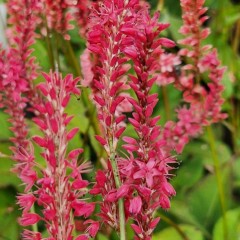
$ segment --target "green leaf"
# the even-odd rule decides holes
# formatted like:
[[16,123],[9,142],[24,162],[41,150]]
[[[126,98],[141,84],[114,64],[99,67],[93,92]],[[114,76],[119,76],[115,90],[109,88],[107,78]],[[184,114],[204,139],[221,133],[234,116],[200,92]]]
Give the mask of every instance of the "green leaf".
[[74,115],[74,117],[72,120],[69,124],[69,128],[78,127],[79,127],[80,132],[85,133],[88,128],[89,121],[86,115],[86,110],[83,105],[81,97],[79,101],[78,96],[73,95],[71,98],[66,110],[66,112],[70,115]]
[[200,156],[193,156],[192,158],[188,157],[189,158],[184,158],[184,160],[180,166],[179,170],[177,171],[177,175],[174,179],[173,177],[172,183],[175,189],[181,189],[185,190],[191,187],[200,180],[203,174],[203,161]]
[[8,114],[4,113],[5,112],[0,111],[0,119],[1,133],[0,138],[1,142],[3,140],[8,140],[8,138],[12,135],[10,129],[9,131],[9,127],[12,125],[8,122],[9,115],[8,117]]
[[102,234],[100,232],[97,236],[97,240],[108,240],[108,238]]
[[195,227],[191,225],[189,225],[181,224],[177,226],[183,231],[187,238],[183,238],[180,234],[175,228],[171,227],[167,228],[162,231],[158,233],[153,236],[153,240],[202,240],[204,239],[202,233]]
[[[236,240],[240,238],[240,208],[236,208],[238,209],[231,210],[227,212],[226,217],[228,229],[228,238],[226,239],[232,240]],[[225,240],[223,230],[223,218],[220,218],[217,222],[214,227],[213,236],[213,240]]]
[[0,188],[0,200],[1,198],[0,205],[0,239],[3,240],[14,240],[19,239],[20,229],[21,229],[17,221],[17,219],[19,216],[19,212],[15,203],[16,199],[15,197],[16,193],[15,189],[11,187],[6,187],[8,188]]
[[[190,158],[193,159],[200,159],[204,162],[202,163],[209,168],[213,169],[213,163],[211,150],[208,143],[203,141],[191,141],[186,147],[180,159],[184,162],[185,160]],[[216,149],[220,163],[220,165],[225,164],[231,157],[231,152],[228,146],[220,141],[216,141],[215,145],[217,146],[217,149]]]
[[[212,227],[215,222],[221,215],[221,209],[218,190],[216,177],[213,175],[209,175],[202,180],[198,185],[195,185],[195,189],[189,193],[186,200],[189,207],[190,213],[195,216],[199,223],[203,225],[204,227],[208,228]],[[224,172],[222,169],[222,183],[225,190],[224,196],[226,202],[230,198],[229,187],[230,186],[229,181],[229,167],[225,167]]]
[[48,72],[51,67],[51,66],[48,55],[47,50],[44,45],[44,44],[42,40],[37,39],[34,45],[33,44],[34,53],[33,51],[32,56],[35,56],[37,60],[36,60],[42,68],[42,70]]
[[12,185],[18,188],[20,184],[20,181],[16,175],[16,174],[11,171],[12,166],[13,168],[14,163],[11,159],[7,158],[0,158],[0,188],[3,187],[10,185]]

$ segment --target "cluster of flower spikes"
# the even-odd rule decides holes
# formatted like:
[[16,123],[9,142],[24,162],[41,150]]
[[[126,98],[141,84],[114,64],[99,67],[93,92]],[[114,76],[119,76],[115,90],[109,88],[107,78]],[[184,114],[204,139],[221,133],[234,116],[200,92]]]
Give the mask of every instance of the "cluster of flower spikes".
[[[8,65],[11,70],[5,72],[12,72],[12,76],[6,77],[8,80],[8,85],[11,81],[15,89],[13,97],[15,99],[24,92],[26,96],[30,101],[30,103],[37,99],[35,91],[34,93],[33,81],[37,76],[37,72],[38,66],[35,62],[35,58],[31,54],[33,51],[32,46],[35,42],[36,35],[35,31],[40,21],[39,14],[41,10],[41,4],[36,0],[26,0],[22,1],[16,0],[10,0],[7,5],[9,14],[8,23],[7,34],[9,45],[9,49],[6,53],[6,60]],[[11,79],[15,77],[15,80]]]
[[[8,2],[9,22],[8,36],[10,48],[5,51],[1,50],[0,59],[1,70],[0,75],[1,107],[5,107],[5,112],[9,114],[12,125],[11,130],[14,134],[12,140],[14,145],[11,149],[13,153],[13,158],[16,162],[14,169],[17,173],[19,177],[26,186],[23,194],[18,197],[18,202],[23,210],[23,214],[20,223],[24,226],[35,224],[40,220],[44,220],[51,236],[47,239],[55,239],[56,234],[60,240],[62,234],[70,237],[65,239],[74,239],[71,235],[73,228],[72,216],[68,213],[73,209],[76,216],[82,216],[86,217],[94,210],[94,203],[88,204],[78,200],[86,190],[85,188],[88,183],[81,178],[81,173],[89,171],[88,163],[78,167],[76,158],[82,150],[78,149],[69,153],[67,160],[72,161],[62,169],[74,169],[68,179],[69,183],[65,191],[72,191],[69,195],[61,188],[55,188],[55,192],[49,192],[49,198],[46,191],[54,190],[54,187],[49,186],[55,182],[48,182],[49,173],[55,173],[57,171],[41,168],[43,176],[42,181],[38,178],[34,156],[33,146],[27,138],[28,131],[25,119],[26,116],[25,111],[29,102],[33,111],[35,108],[34,104],[39,104],[43,101],[36,92],[32,81],[35,79],[37,66],[31,56],[32,51],[31,47],[34,42],[36,36],[35,31],[36,27],[41,21],[39,17],[41,12],[42,6],[40,1],[30,0],[22,1],[12,0]],[[85,234],[77,237],[76,239],[84,239],[95,236],[98,229],[98,222],[88,220],[83,223],[88,226]],[[42,239],[41,233],[25,230],[23,234],[23,239]],[[37,203],[43,207],[43,217],[30,212],[30,208]],[[54,159],[54,155],[48,156],[49,152],[47,146],[43,154],[48,164],[53,163]],[[69,84],[71,77],[69,77],[66,83],[66,90],[67,94],[64,105],[67,103],[70,93],[73,89]],[[69,201],[67,211],[62,211],[67,202],[61,197],[63,192],[65,197],[69,197]],[[36,105],[36,108],[40,111],[34,113],[38,114],[43,112],[45,106]],[[35,122],[44,128],[44,121],[36,118]],[[77,133],[75,129],[67,135],[67,141],[71,139],[71,134]],[[49,118],[46,126],[49,127],[55,121]],[[63,223],[58,230],[58,226],[59,216]],[[65,122],[72,120],[64,114]],[[59,129],[64,134],[65,129],[61,125]],[[65,205],[58,209],[59,201]],[[50,129],[46,129],[46,134],[51,133]],[[51,149],[59,146],[51,144]],[[58,169],[58,177],[61,172],[62,168]],[[42,141],[36,136],[35,141]],[[64,144],[63,139],[61,137],[61,144]],[[63,155],[65,150],[61,149]],[[53,89],[50,94],[54,94]],[[35,187],[39,190],[34,191]],[[46,103],[46,106],[52,107]],[[60,160],[58,159],[56,155],[56,161]],[[73,92],[77,92],[76,88]],[[53,102],[54,107],[56,102]],[[56,195],[58,190],[58,196]]]
[[[219,121],[226,118],[226,114],[221,112],[221,107],[224,101],[222,97],[223,87],[221,83],[225,68],[221,67],[217,55],[217,51],[208,45],[202,46],[202,41],[209,35],[210,31],[208,28],[202,28],[203,23],[209,18],[205,14],[207,10],[203,5],[205,1],[203,0],[181,0],[183,24],[179,32],[186,36],[183,40],[178,42],[186,47],[179,50],[179,56],[183,56],[190,62],[182,68],[180,76],[176,75],[175,84],[176,87],[183,92],[183,99],[186,104],[187,105],[177,110],[177,115],[178,121],[175,123],[171,121],[167,122],[164,128],[162,139],[165,143],[166,151],[173,148],[179,153],[181,153],[184,147],[188,142],[190,138],[194,137],[201,133],[203,127]],[[205,72],[208,76],[208,81],[205,83],[202,77]]]
[[[103,198],[100,215],[104,222],[119,230],[119,221],[117,201],[124,198],[126,218],[132,217],[136,223],[132,225],[136,233],[136,239],[149,239],[160,218],[153,219],[153,213],[156,208],[161,207],[166,209],[170,207],[169,197],[176,193],[167,180],[168,172],[172,169],[169,165],[176,161],[160,151],[161,143],[158,138],[160,134],[160,129],[156,124],[160,117],[153,118],[152,113],[157,101],[157,94],[151,95],[150,91],[157,78],[155,72],[159,67],[159,55],[165,53],[160,46],[171,47],[175,46],[173,42],[164,38],[158,38],[159,33],[169,25],[165,24],[158,24],[158,14],[151,20],[147,6],[136,1],[127,1],[123,2],[107,0],[100,3],[95,4],[91,14],[90,31],[88,35],[89,50],[96,54],[99,58],[93,73],[94,99],[97,105],[103,136],[96,136],[97,140],[104,146],[108,156],[108,169],[103,171],[99,170],[96,177],[96,183],[90,193],[95,194],[101,194]],[[134,127],[139,137],[138,141],[129,137],[123,137],[127,144],[123,147],[130,153],[129,159],[120,158],[116,151],[118,140],[124,130],[123,123],[125,116],[116,110],[123,100],[132,105],[135,111],[129,121]],[[125,64],[130,58],[133,62],[137,77],[130,76],[131,80],[129,84],[123,76],[127,73],[129,66]],[[125,95],[121,92],[126,90],[129,85],[137,95],[137,101]],[[138,157],[133,157],[132,151],[136,153]]]
[[[34,136],[33,139],[43,150],[41,154],[46,163],[45,167],[39,166],[35,163],[35,168],[39,168],[40,172],[37,177],[37,171],[32,171],[22,179],[26,186],[24,194],[18,196],[18,203],[23,210],[23,214],[20,220],[20,225],[27,226],[35,224],[40,220],[44,221],[49,234],[48,240],[73,239],[73,234],[74,224],[72,215],[87,217],[94,211],[94,203],[89,203],[84,200],[83,197],[87,190],[88,181],[82,179],[82,174],[90,171],[91,167],[88,163],[78,164],[78,156],[82,153],[83,149],[74,149],[67,154],[67,147],[70,140],[74,137],[78,130],[76,127],[67,132],[67,126],[73,117],[66,114],[65,109],[70,99],[70,94],[80,94],[79,89],[75,86],[80,79],[73,79],[72,75],[67,75],[63,80],[59,73],[43,74],[46,81],[38,85],[38,87],[44,96],[44,101],[34,106],[39,114],[33,119],[42,132],[44,136]],[[86,234],[78,236],[74,239],[88,239],[88,237],[95,237],[100,223],[88,220],[84,223],[89,225]],[[28,162],[32,164],[34,160],[34,155],[33,150],[27,152],[25,149],[21,149],[14,157],[18,160]],[[23,239],[43,239],[40,233],[27,230],[23,231]],[[31,213],[30,210],[34,203],[38,205],[42,208],[42,217],[35,213]]]

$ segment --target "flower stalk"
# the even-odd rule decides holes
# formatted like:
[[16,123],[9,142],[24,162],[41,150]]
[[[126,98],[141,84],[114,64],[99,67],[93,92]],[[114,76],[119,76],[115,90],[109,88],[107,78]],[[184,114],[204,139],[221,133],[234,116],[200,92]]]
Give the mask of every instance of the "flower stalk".
[[224,239],[227,240],[228,240],[228,227],[226,215],[226,204],[224,191],[223,186],[223,182],[221,170],[220,165],[220,163],[217,152],[216,153],[215,139],[211,126],[208,126],[207,129],[208,136],[210,149],[211,149],[212,158],[213,160],[215,173],[217,182],[218,190],[219,197],[221,206],[223,221],[222,220],[223,227]]

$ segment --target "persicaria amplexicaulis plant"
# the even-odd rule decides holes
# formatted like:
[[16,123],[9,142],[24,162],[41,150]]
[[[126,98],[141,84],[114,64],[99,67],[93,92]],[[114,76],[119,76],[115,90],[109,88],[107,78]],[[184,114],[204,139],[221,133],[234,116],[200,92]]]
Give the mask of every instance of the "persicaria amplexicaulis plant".
[[[180,30],[184,37],[179,43],[182,48],[177,53],[174,41],[162,36],[170,24],[159,22],[160,13],[150,14],[148,2],[135,0],[67,1],[28,0],[22,1],[11,0],[8,4],[9,17],[7,34],[9,41],[8,49],[1,49],[0,62],[0,105],[8,115],[12,133],[12,158],[15,163],[13,169],[26,187],[16,198],[22,212],[19,222],[25,229],[22,234],[22,239],[75,240],[84,240],[96,237],[97,233],[106,224],[118,233],[121,240],[130,239],[126,235],[126,224],[131,224],[136,240],[150,240],[160,218],[154,215],[158,208],[170,209],[170,200],[176,193],[170,182],[172,171],[177,162],[177,154],[182,152],[187,143],[202,132],[203,127],[219,121],[227,117],[221,111],[223,87],[221,81],[224,71],[220,66],[216,50],[202,44],[202,40],[206,38],[211,31],[201,28],[207,18],[203,0],[181,0],[183,24]],[[86,133],[78,148],[72,149],[70,140],[82,136],[83,131],[70,123],[74,116],[67,113],[71,105],[71,99],[85,100],[85,105],[89,107],[89,128],[96,130],[94,134],[102,149],[97,159],[83,160],[84,147],[89,137]],[[181,91],[184,104],[176,110],[176,121],[168,120],[163,126],[159,125],[160,116],[155,112],[159,97],[154,88],[172,84]],[[33,45],[37,37],[46,40],[52,69],[47,73],[43,73],[37,59],[32,57]],[[86,40],[86,47],[78,63],[71,48],[69,31],[75,26],[79,27],[79,35]],[[70,57],[76,70],[76,77],[62,69],[59,47],[59,39],[67,44]],[[39,135],[31,135],[27,111],[32,114],[31,120],[39,129]],[[203,73],[208,76],[207,88],[201,84]],[[97,161],[102,164],[96,172],[90,160]],[[40,157],[36,154],[34,148],[41,149]],[[87,177],[90,172],[94,173],[93,181]],[[38,229],[38,225],[47,230],[43,233]],[[133,133],[124,130],[130,127]],[[175,71],[181,65],[180,72]],[[80,232],[77,226],[80,221]]]

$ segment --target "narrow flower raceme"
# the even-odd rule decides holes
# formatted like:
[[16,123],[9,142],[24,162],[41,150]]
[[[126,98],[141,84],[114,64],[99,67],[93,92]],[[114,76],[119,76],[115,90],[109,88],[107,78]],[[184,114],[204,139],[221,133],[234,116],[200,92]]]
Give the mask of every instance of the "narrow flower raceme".
[[19,86],[22,87],[19,92],[20,95],[24,90],[24,94],[28,99],[29,104],[32,105],[37,101],[37,94],[34,87],[33,82],[37,76],[37,72],[38,66],[31,54],[33,51],[32,46],[35,42],[36,35],[35,31],[40,21],[39,17],[39,13],[41,10],[41,6],[39,1],[35,0],[26,0],[22,1],[18,0],[10,0],[7,5],[9,13],[7,34],[9,43],[9,47],[11,48],[7,54],[7,59],[10,68],[14,68],[14,71],[19,73],[13,75],[12,78],[15,78],[16,88]]
[[156,71],[156,69],[154,69],[154,72],[157,78],[156,80],[156,84],[160,86],[164,86],[175,82],[176,78],[176,72],[175,68],[179,66],[181,63],[181,61],[178,55],[171,53],[161,53],[159,57],[159,61],[157,65],[159,70],[160,71]]
[[[34,136],[33,139],[43,150],[42,155],[46,162],[46,168],[40,168],[42,177],[37,176],[35,172],[28,169],[23,171],[22,179],[26,185],[25,194],[18,196],[18,202],[24,213],[20,219],[20,224],[24,226],[35,224],[41,220],[45,222],[49,235],[49,239],[61,240],[64,239],[73,239],[73,235],[74,223],[72,213],[76,216],[88,217],[94,211],[94,203],[88,203],[81,197],[86,193],[86,189],[88,182],[82,178],[82,173],[90,172],[90,167],[89,163],[84,163],[79,166],[77,162],[78,155],[82,153],[83,149],[77,149],[73,150],[67,154],[67,149],[68,143],[77,133],[78,129],[74,128],[69,131],[66,128],[73,116],[68,116],[64,111],[70,99],[70,94],[78,94],[80,93],[76,86],[78,79],[73,79],[71,75],[67,75],[63,80],[59,73],[44,74],[46,81],[37,86],[45,97],[45,102],[40,103],[35,106],[39,113],[38,117],[34,118],[34,122],[38,125],[44,136]],[[18,160],[28,158],[28,163],[33,162],[35,153],[26,151],[22,149],[16,157]],[[28,212],[33,204],[38,204],[42,209],[42,213],[43,217],[37,214]],[[99,223],[92,221],[88,231],[85,235],[91,237],[95,237],[95,232],[90,230],[91,226],[96,230]],[[40,233],[25,231],[22,238],[28,239],[29,236],[33,236],[38,239]],[[36,186],[36,190],[29,192],[33,185]]]
[[[10,16],[8,20],[9,25],[8,30],[9,47],[5,51],[1,51],[1,60],[2,68],[0,80],[1,90],[1,102],[5,112],[10,116],[9,120],[12,125],[10,129],[13,133],[11,140],[15,146],[11,148],[13,152],[13,159],[17,160],[16,156],[18,151],[22,152],[29,147],[29,142],[27,138],[28,131],[25,116],[25,111],[28,103],[31,105],[38,98],[33,86],[33,81],[36,77],[36,70],[37,66],[34,59],[31,55],[32,50],[31,47],[34,42],[35,36],[34,32],[37,24],[37,16],[39,9],[38,2],[33,0],[20,1],[14,0],[8,1],[8,11]],[[25,178],[26,169],[32,169],[32,160],[29,162],[24,160],[24,158],[19,158],[19,162],[17,162],[13,170],[19,175],[21,179]]]
[[[46,17],[47,28],[50,30],[53,30],[63,35],[66,40],[70,40],[70,36],[68,33],[69,30],[73,29],[73,24],[72,26],[71,22],[73,19],[72,13],[70,11],[69,7],[71,7],[77,1],[67,0],[59,0],[55,1],[49,0],[41,0],[41,1],[43,5],[43,10],[44,16],[42,17]],[[45,32],[47,31],[45,28]]]
[[[208,28],[203,29],[202,24],[209,18],[203,14],[208,10],[204,6],[203,8],[204,0],[181,0],[181,5],[183,13],[183,21],[184,23],[179,32],[186,36],[183,40],[179,41],[179,43],[186,46],[180,50],[179,55],[187,57],[189,63],[182,68],[181,76],[176,77],[175,83],[177,88],[183,92],[183,99],[186,103],[186,106],[177,110],[178,123],[170,122],[166,123],[163,133],[163,138],[166,142],[166,148],[168,145],[170,149],[174,148],[179,153],[181,153],[184,147],[188,142],[191,137],[194,137],[201,133],[203,127],[219,121],[225,118],[226,114],[221,113],[221,108],[223,101],[221,95],[223,91],[223,85],[220,83],[224,72],[224,68],[220,67],[220,62],[217,57],[217,51],[210,46],[206,45],[202,46],[202,41],[209,35],[210,31]],[[202,77],[205,72],[208,76],[208,80],[205,84],[203,77]]]
[[138,137],[137,139],[125,136],[123,140],[127,143],[123,146],[129,154],[129,158],[121,161],[121,165],[120,170],[124,183],[117,194],[125,197],[127,216],[130,216],[135,222],[131,225],[135,232],[135,239],[140,239],[149,240],[160,218],[154,218],[153,212],[160,207],[164,209],[170,208],[170,203],[169,198],[173,195],[175,195],[175,191],[168,181],[169,171],[173,168],[169,165],[175,162],[174,158],[166,155],[161,149],[162,145],[160,139],[160,128],[157,124],[160,117],[153,117],[153,111],[158,101],[158,95],[150,93],[151,89],[157,78],[153,72],[153,70],[158,63],[159,55],[164,53],[163,47],[172,47],[175,45],[172,41],[165,38],[160,38],[159,34],[169,26],[165,24],[158,23],[159,15],[157,12],[152,19],[149,15],[148,9],[143,7],[135,16],[135,22],[138,28],[126,34],[128,35],[127,41],[131,43],[130,47],[125,47],[124,52],[132,59],[136,76],[130,75],[130,85],[136,95],[136,99],[132,98],[128,98],[129,102],[133,105],[134,111],[129,121],[133,126]]
[[94,194],[101,194],[103,198],[101,209],[101,215],[104,222],[112,226],[118,230],[120,229],[121,235],[125,235],[124,224],[124,212],[122,200],[119,200],[119,205],[117,206],[118,199],[116,194],[117,190],[121,185],[121,181],[117,164],[117,154],[116,150],[119,139],[125,129],[124,122],[125,117],[122,112],[126,110],[120,107],[126,97],[123,93],[127,88],[125,75],[129,69],[130,65],[126,64],[128,58],[123,56],[123,49],[131,45],[125,39],[126,33],[131,30],[128,25],[132,16],[134,6],[137,6],[137,1],[124,1],[106,0],[94,4],[91,10],[88,36],[89,50],[98,56],[98,61],[94,71],[93,86],[95,90],[94,95],[94,99],[97,105],[98,112],[98,116],[102,129],[102,136],[96,136],[96,138],[106,150],[108,158],[108,171],[98,171],[96,179],[97,183],[91,191]]
[[27,98],[22,95],[28,90],[26,81],[23,77],[22,79],[20,74],[21,70],[21,66],[19,66],[19,60],[14,58],[15,52],[14,48],[9,51],[1,51],[2,66],[3,66],[1,73],[0,79],[1,83],[1,93],[2,95],[1,104],[5,112],[10,116],[9,120],[12,125],[10,129],[13,133],[13,137],[11,139],[15,146],[19,147],[20,146],[24,148],[28,146],[27,133],[28,133],[26,124],[25,119],[25,115],[24,110],[26,106]]
[[79,31],[80,35],[84,38],[86,38],[87,26],[88,26],[90,10],[90,6],[92,2],[91,0],[85,0],[81,1],[79,0],[75,6],[74,5],[75,11],[75,12],[74,16],[76,20],[79,27]]

